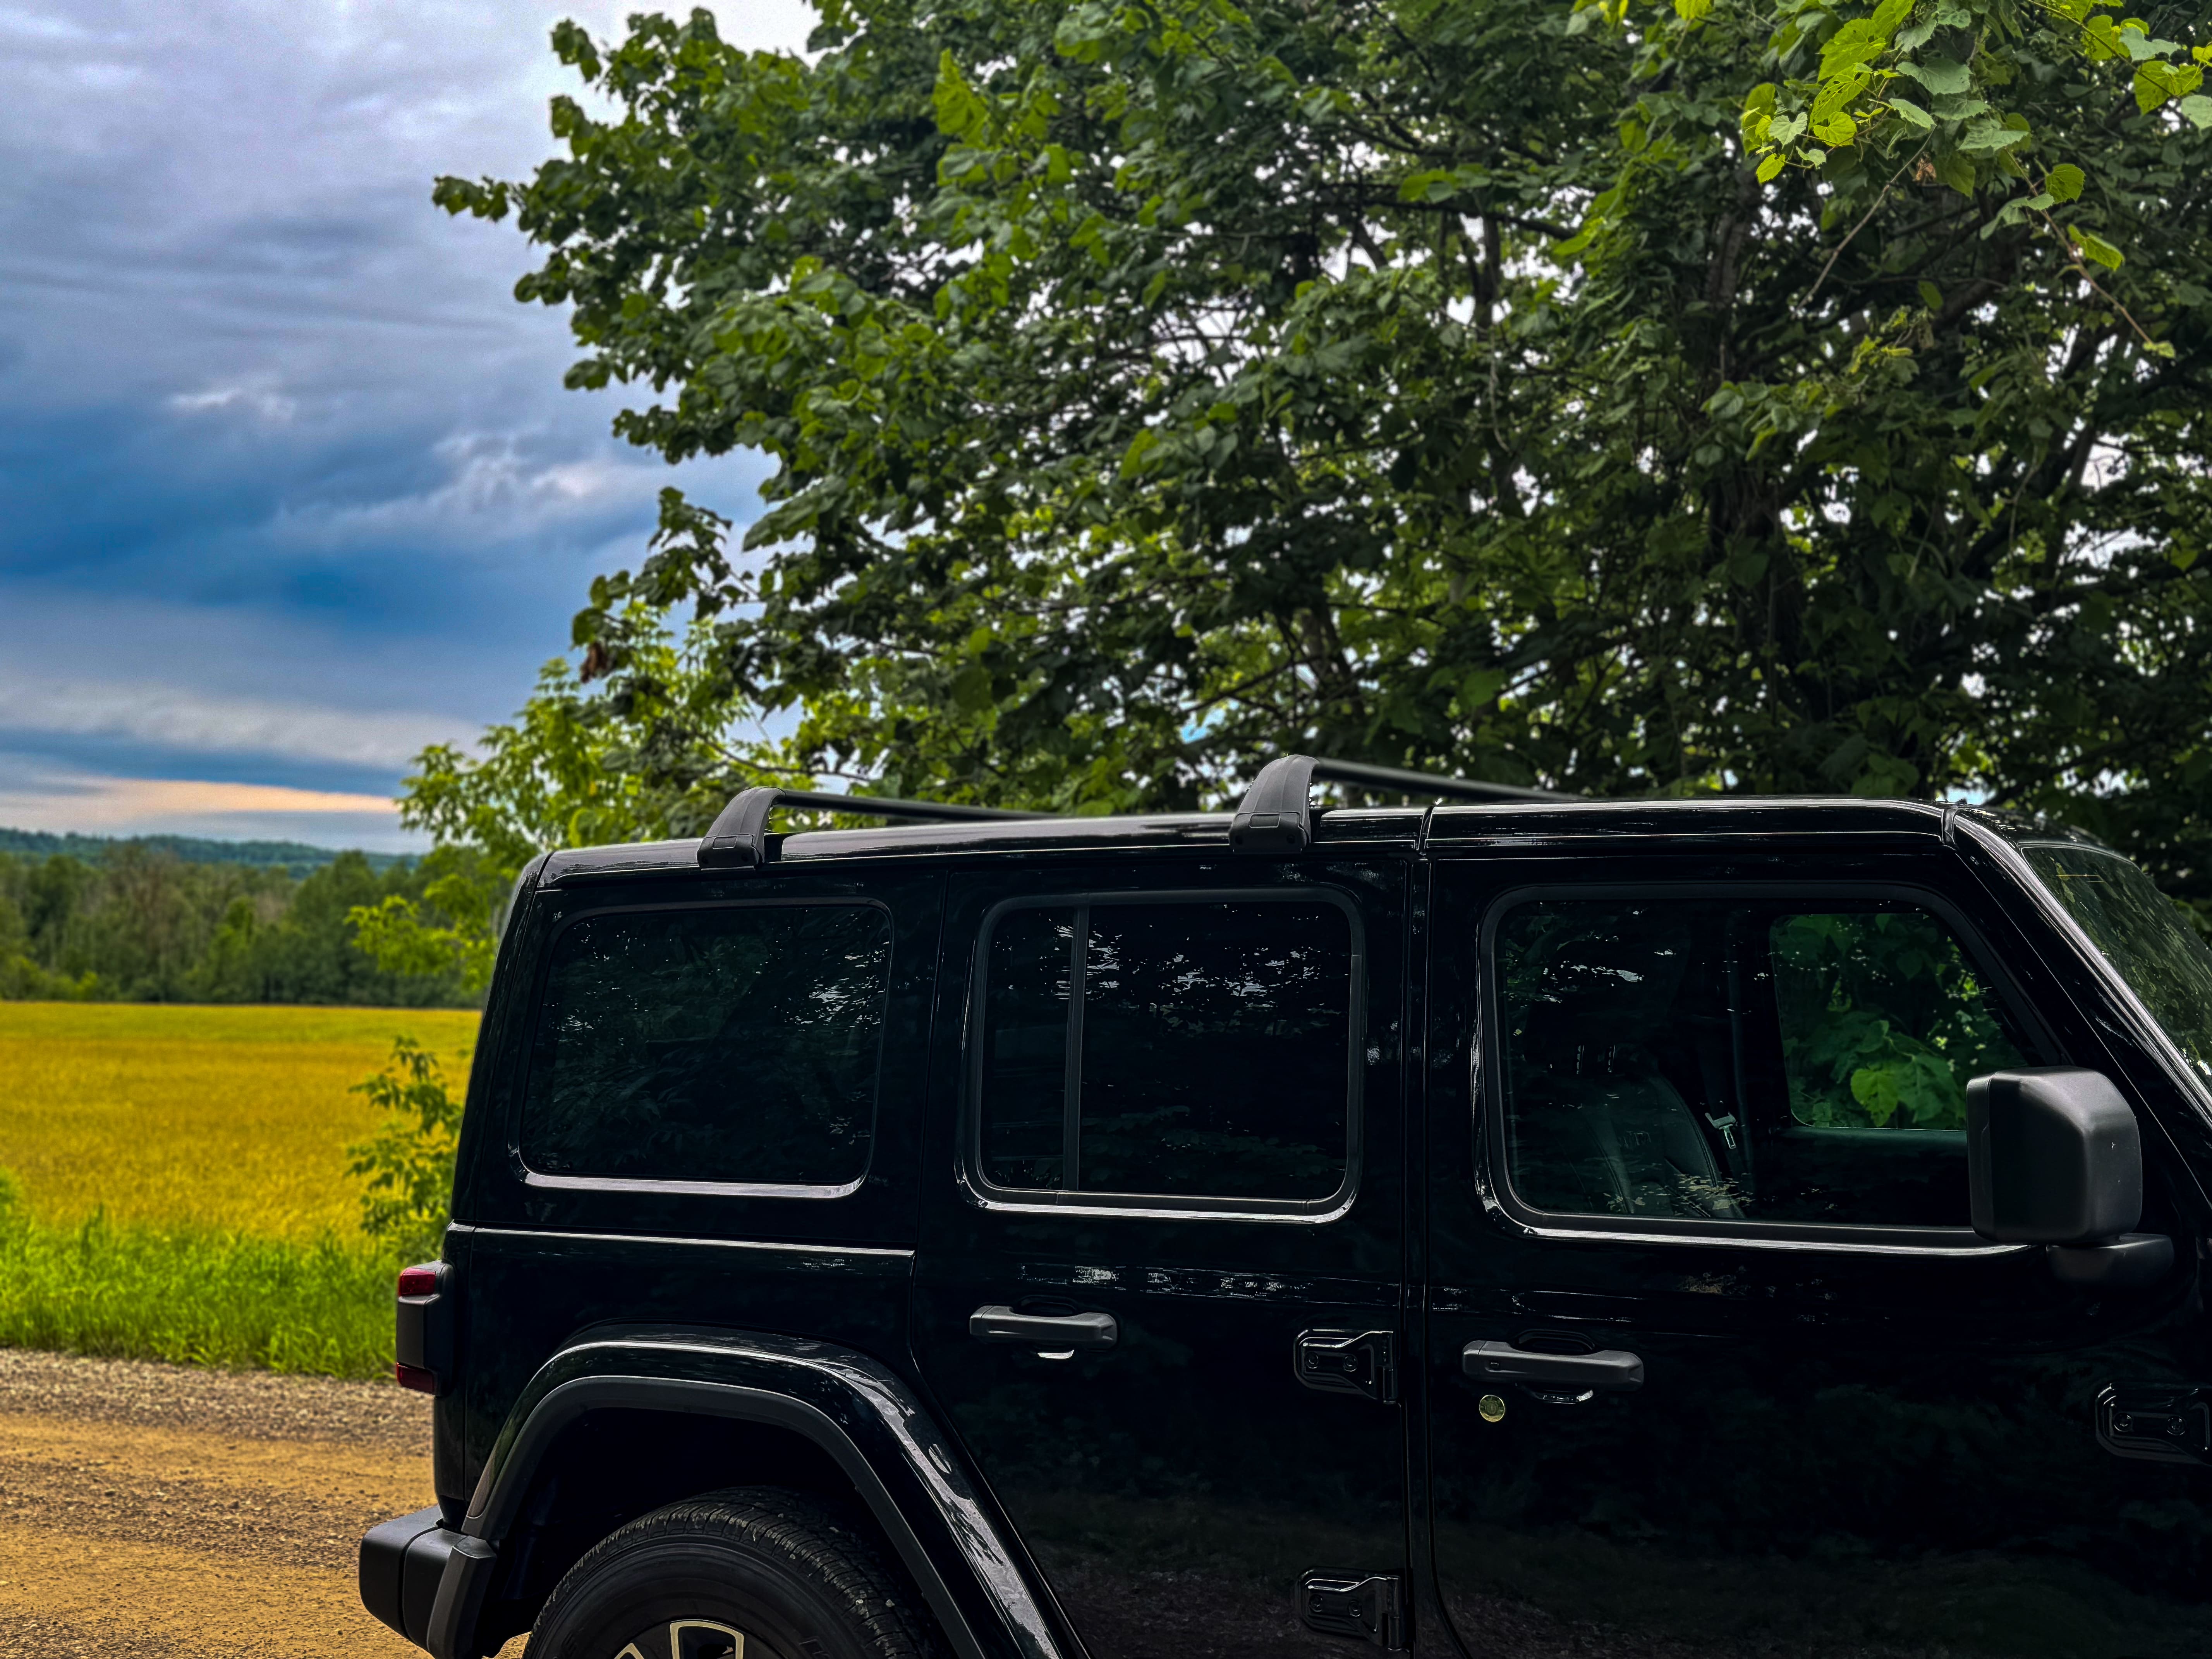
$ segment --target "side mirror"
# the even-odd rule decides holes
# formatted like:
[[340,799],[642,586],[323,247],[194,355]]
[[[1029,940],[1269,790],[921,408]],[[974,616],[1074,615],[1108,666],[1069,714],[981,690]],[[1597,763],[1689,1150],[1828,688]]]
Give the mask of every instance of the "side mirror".
[[2143,1206],[2141,1134],[2133,1112],[2109,1079],[2098,1072],[2070,1067],[2038,1067],[1999,1072],[1972,1080],[1966,1091],[1971,1216],[1975,1232],[1998,1243],[2045,1244],[2055,1273],[2066,1282],[2106,1285],[2141,1285],[2163,1276],[2173,1263],[2172,1243],[2166,1237],[2133,1233]]

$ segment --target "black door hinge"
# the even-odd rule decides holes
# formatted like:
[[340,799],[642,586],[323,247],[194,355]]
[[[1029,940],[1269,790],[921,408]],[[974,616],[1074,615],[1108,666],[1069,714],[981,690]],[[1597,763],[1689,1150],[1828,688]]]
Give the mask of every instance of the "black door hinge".
[[1294,1345],[1294,1369],[1298,1381],[1306,1387],[1322,1391],[1352,1394],[1383,1403],[1396,1403],[1399,1398],[1396,1340],[1394,1333],[1312,1330],[1300,1334]]
[[2122,1457],[2199,1466],[2212,1465],[2212,1389],[2190,1384],[2109,1384],[2101,1389],[2096,1401],[2096,1437],[2107,1450]]
[[1361,1639],[1395,1653],[1407,1650],[1404,1581],[1399,1575],[1341,1575],[1317,1572],[1307,1573],[1299,1583],[1299,1616],[1308,1629]]

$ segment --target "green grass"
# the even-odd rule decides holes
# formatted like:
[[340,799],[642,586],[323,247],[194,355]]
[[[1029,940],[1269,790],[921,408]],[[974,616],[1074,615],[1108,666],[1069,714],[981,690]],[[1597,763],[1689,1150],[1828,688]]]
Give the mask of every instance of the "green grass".
[[348,1377],[389,1376],[392,1355],[393,1266],[382,1252],[331,1236],[308,1243],[191,1226],[110,1223],[100,1214],[72,1225],[41,1224],[16,1201],[14,1183],[0,1172],[0,1344],[113,1357]]
[[361,1231],[362,1180],[348,1173],[346,1146],[374,1133],[382,1110],[351,1087],[386,1063],[394,1035],[408,1033],[436,1051],[458,1079],[476,1034],[478,1016],[465,1011],[3,1003],[0,1012],[0,1346],[357,1378],[390,1375],[394,1261]]

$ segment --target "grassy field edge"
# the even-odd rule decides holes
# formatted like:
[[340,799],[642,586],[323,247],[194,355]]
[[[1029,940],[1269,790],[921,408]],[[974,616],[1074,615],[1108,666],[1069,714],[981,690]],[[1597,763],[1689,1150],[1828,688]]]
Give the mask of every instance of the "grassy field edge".
[[72,1227],[40,1224],[24,1212],[4,1175],[0,1175],[0,1346],[46,1349],[88,1355],[351,1378],[389,1376],[392,1347],[392,1264],[384,1252],[331,1237],[305,1243],[200,1228],[111,1224],[98,1215]]

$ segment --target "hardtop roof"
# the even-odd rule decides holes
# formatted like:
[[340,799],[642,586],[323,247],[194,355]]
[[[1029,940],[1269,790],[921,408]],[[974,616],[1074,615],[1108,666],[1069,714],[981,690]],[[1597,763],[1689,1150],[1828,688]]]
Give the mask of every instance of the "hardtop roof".
[[[1316,810],[1316,854],[1364,845],[1393,845],[1441,853],[1601,842],[1620,846],[1766,839],[1796,843],[1852,836],[1940,841],[1954,815],[1968,814],[2008,837],[2058,832],[2011,815],[1955,805],[1852,797],[1735,796],[1675,799],[1572,799]],[[1079,816],[800,831],[769,837],[769,866],[830,860],[1194,850],[1229,851],[1230,811],[1207,813]],[[700,869],[698,838],[557,850],[541,866],[538,884],[685,874],[728,877],[743,872]]]

